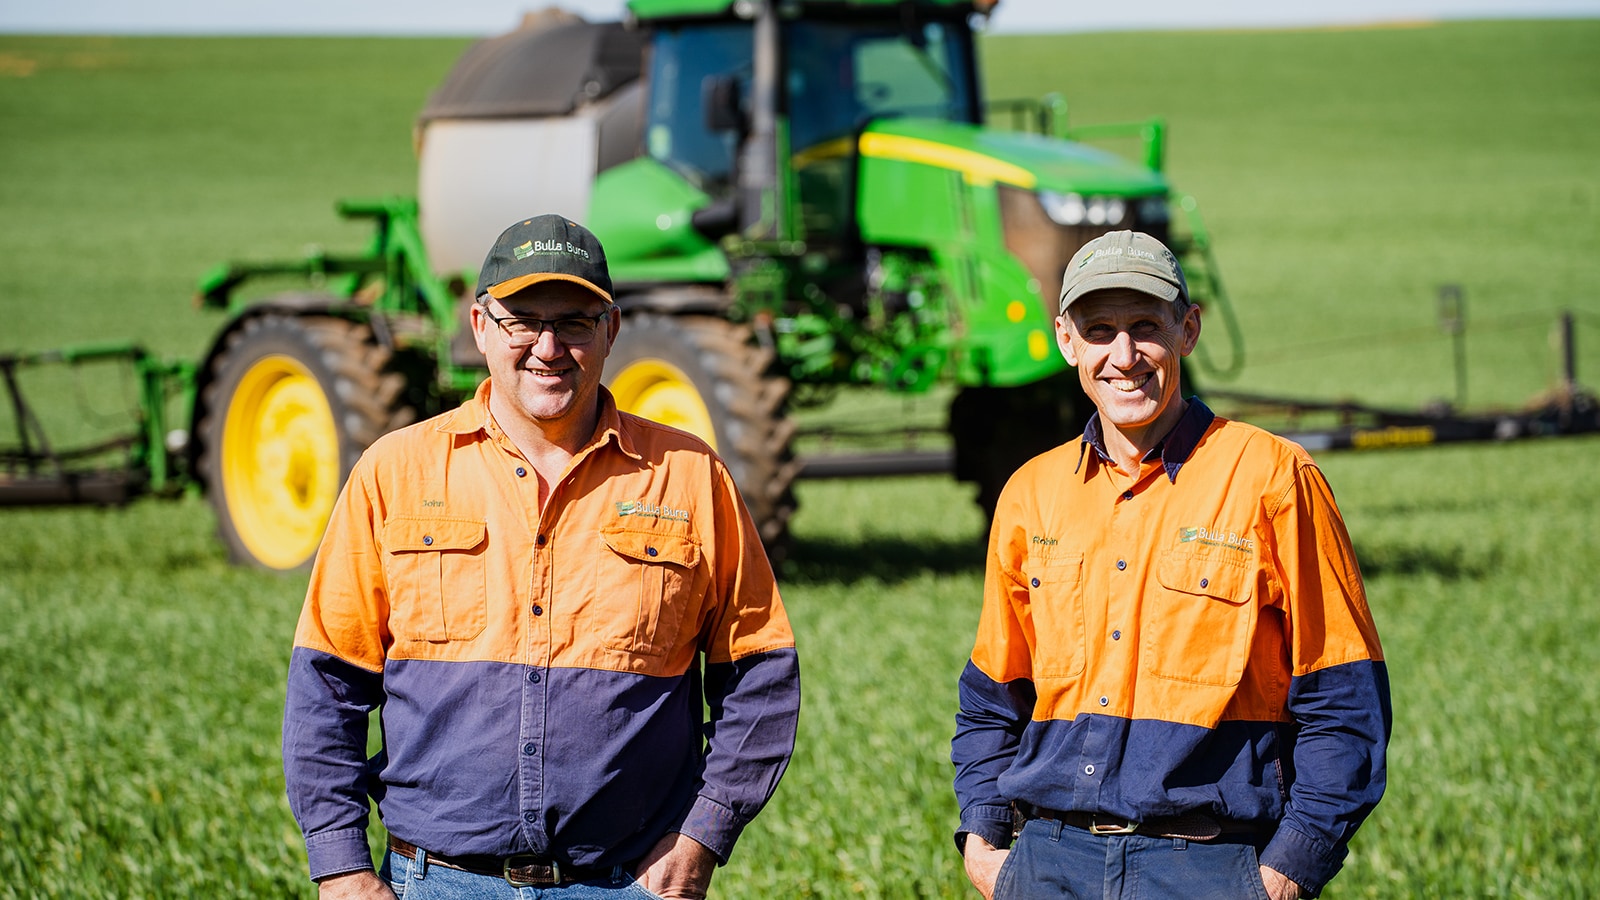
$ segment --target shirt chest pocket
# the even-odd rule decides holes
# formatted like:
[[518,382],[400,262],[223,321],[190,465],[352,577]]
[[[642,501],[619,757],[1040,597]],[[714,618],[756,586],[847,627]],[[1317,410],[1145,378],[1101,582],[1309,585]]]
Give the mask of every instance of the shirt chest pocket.
[[1060,554],[1049,556],[1029,556],[1023,569],[1029,598],[1029,613],[1033,622],[1035,637],[1033,668],[1036,677],[1073,677],[1083,673],[1086,655],[1085,608],[1082,578],[1083,554]]
[[1142,626],[1145,637],[1144,659],[1149,660],[1150,672],[1160,677],[1199,684],[1226,686],[1238,685],[1247,660],[1258,612],[1254,600],[1255,567],[1216,556],[1167,553],[1157,566],[1160,589],[1152,592],[1145,605],[1146,619]]
[[608,551],[599,554],[595,584],[595,628],[605,648],[638,657],[663,658],[686,638],[683,633],[698,617],[700,599],[694,590],[696,570],[702,557],[699,545],[692,537],[611,527],[600,532]]
[[437,642],[467,640],[478,636],[487,625],[486,574],[487,526],[482,520],[401,518],[384,523],[382,541],[385,551],[384,572],[389,594],[391,631],[398,640]]

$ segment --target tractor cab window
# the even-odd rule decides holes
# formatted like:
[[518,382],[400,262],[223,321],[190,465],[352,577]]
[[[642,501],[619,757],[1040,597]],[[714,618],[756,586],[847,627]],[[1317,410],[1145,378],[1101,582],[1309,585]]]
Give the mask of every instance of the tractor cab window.
[[792,150],[798,153],[851,134],[872,118],[910,116],[976,123],[976,107],[971,92],[971,57],[965,31],[941,22],[868,24],[852,21],[798,21],[785,24],[785,46],[787,54],[787,96]]
[[748,98],[753,53],[752,30],[747,22],[721,25],[700,25],[658,32],[654,40],[650,69],[651,94],[646,144],[649,155],[672,168],[713,198],[727,193],[732,184],[739,134],[733,131],[714,131],[707,127],[702,107],[702,90],[711,78],[732,75],[741,84],[740,96]]
[[800,222],[810,242],[851,233],[856,137],[860,128],[875,118],[908,116],[977,123],[977,107],[972,94],[972,58],[968,31],[958,25],[937,21],[907,23],[901,20],[864,22],[859,18],[835,20],[804,20],[783,23],[786,61],[785,97]]

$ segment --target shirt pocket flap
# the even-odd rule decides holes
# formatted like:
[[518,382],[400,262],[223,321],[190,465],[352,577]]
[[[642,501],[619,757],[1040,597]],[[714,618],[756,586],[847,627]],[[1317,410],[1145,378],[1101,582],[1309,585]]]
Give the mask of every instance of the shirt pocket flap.
[[1081,552],[1036,552],[1029,554],[1024,563],[1023,570],[1025,576],[1055,583],[1073,583],[1080,580],[1084,557]]
[[1198,596],[1208,597],[1234,604],[1243,603],[1252,597],[1254,569],[1250,566],[1213,556],[1199,556],[1173,553],[1165,556],[1158,566],[1157,577],[1162,586],[1171,591]]
[[383,544],[391,552],[464,551],[476,548],[485,541],[488,531],[484,521],[456,519],[422,519],[398,518],[385,523],[383,531]]
[[613,551],[624,557],[644,563],[670,563],[691,569],[699,563],[701,550],[698,542],[687,536],[673,535],[614,527],[602,528],[602,538]]

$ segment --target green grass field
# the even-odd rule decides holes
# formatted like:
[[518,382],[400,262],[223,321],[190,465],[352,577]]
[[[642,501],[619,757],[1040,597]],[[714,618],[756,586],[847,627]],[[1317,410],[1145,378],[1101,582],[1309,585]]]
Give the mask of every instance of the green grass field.
[[[1559,308],[1579,312],[1580,374],[1600,382],[1600,62],[1600,21],[1460,24],[1389,30],[1004,37],[985,41],[991,96],[1066,92],[1078,122],[1168,116],[1173,177],[1202,201],[1242,318],[1250,356],[1241,387],[1415,405],[1453,392],[1449,344],[1433,325],[1437,284],[1462,283],[1469,303],[1469,392],[1474,403],[1515,404],[1548,387],[1554,371],[1546,330]],[[0,743],[9,757],[0,785],[0,897],[310,896],[298,831],[288,813],[277,756],[283,673],[305,579],[246,572],[226,565],[208,506],[193,500],[139,502],[126,509],[4,510],[0,522]],[[412,191],[411,118],[465,43],[453,40],[0,38],[0,352],[130,337],[171,358],[195,357],[220,319],[190,308],[195,279],[220,259],[296,256],[307,242],[353,250],[365,234],[332,215],[335,198]],[[1397,716],[1388,793],[1326,897],[1585,897],[1600,885],[1600,764],[1593,746],[1600,725],[1600,487],[1588,479],[1600,438],[1328,456],[1322,461],[1355,538],[1391,669]],[[794,552],[781,573],[806,672],[800,748],[781,788],[713,887],[725,897],[970,897],[948,834],[956,817],[948,758],[956,677],[969,649],[981,591],[981,519],[966,487],[935,478],[802,484]],[[116,409],[121,389],[91,379],[55,397],[78,419]]]

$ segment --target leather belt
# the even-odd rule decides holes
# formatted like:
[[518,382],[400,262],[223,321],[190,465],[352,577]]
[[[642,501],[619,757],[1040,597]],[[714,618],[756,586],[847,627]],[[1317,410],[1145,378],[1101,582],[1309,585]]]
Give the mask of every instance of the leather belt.
[[1131,822],[1100,814],[1077,811],[1062,811],[1030,806],[1026,808],[1027,817],[1057,821],[1065,825],[1099,835],[1125,835],[1134,834],[1152,837],[1178,839],[1196,842],[1207,842],[1222,839],[1249,839],[1266,837],[1266,831],[1259,823],[1221,819],[1202,813],[1192,813],[1175,816],[1157,817],[1138,822]]
[[[563,866],[554,860],[541,858],[532,854],[519,854],[503,857],[486,854],[448,856],[425,851],[426,864],[441,866],[474,874],[502,878],[513,886],[557,885],[609,876],[615,867],[577,866]],[[391,834],[388,838],[388,847],[402,857],[415,860],[419,852],[419,847]]]

